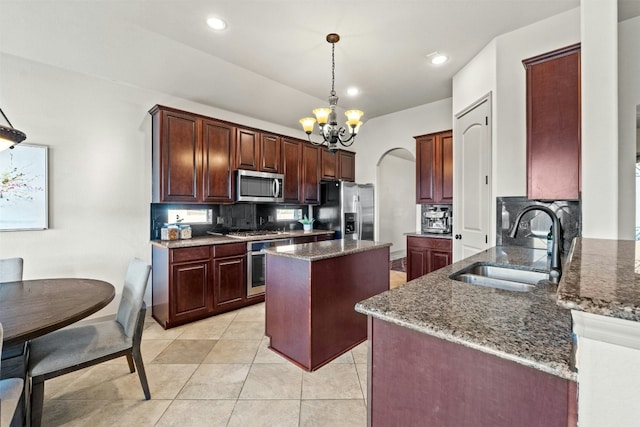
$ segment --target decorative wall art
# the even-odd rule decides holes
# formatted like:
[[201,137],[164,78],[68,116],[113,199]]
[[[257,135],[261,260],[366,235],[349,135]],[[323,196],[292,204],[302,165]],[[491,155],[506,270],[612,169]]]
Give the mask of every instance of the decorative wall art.
[[48,199],[47,178],[48,146],[25,144],[20,144],[13,148],[0,152],[0,231],[31,230],[48,229]]

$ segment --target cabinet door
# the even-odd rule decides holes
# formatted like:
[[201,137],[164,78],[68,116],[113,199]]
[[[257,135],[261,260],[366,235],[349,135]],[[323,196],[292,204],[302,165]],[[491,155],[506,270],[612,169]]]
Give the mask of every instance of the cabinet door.
[[232,173],[233,165],[233,142],[235,129],[233,126],[215,121],[203,120],[202,130],[203,136],[203,180],[202,201],[214,203],[233,203],[234,199],[233,194],[233,177]]
[[326,149],[321,149],[321,179],[330,180],[335,180],[339,179],[337,158],[338,158],[337,152],[333,152]]
[[580,44],[566,48],[523,61],[526,67],[527,87],[527,198],[532,199],[554,200],[579,199],[581,187],[580,166],[580,152],[581,148],[580,129],[581,125],[580,112]]
[[214,266],[214,277],[213,281],[214,287],[214,306],[216,310],[220,309],[224,310],[225,306],[242,302],[246,291],[246,272],[245,255],[226,258],[216,258],[213,260]]
[[261,155],[260,170],[265,172],[280,173],[281,155],[281,141],[279,136],[268,134],[261,134]]
[[427,249],[416,247],[407,247],[407,280],[409,281],[422,276],[428,272],[429,265],[429,250]]
[[298,141],[290,139],[282,139],[282,171],[284,175],[283,194],[285,203],[299,203],[301,198],[300,196],[301,158],[301,147],[302,143]]
[[174,264],[171,268],[170,311],[170,318],[172,323],[179,323],[196,320],[208,315],[211,310],[211,298],[209,282],[210,276],[210,260],[204,260],[180,264]]
[[429,203],[436,203],[436,187],[435,183],[436,171],[436,135],[427,135],[416,138],[416,201],[418,204]]
[[260,148],[260,133],[247,129],[237,128],[236,145],[236,168],[250,170],[259,170]]
[[450,131],[439,134],[439,142],[438,146],[439,156],[439,164],[438,179],[439,183],[438,188],[438,203],[449,204],[453,203],[453,139],[452,132]]
[[342,150],[338,152],[338,167],[339,179],[347,181],[355,182],[355,153]]
[[302,144],[302,174],[301,179],[302,199],[299,203],[308,204],[318,204],[320,201],[320,151],[319,147],[308,144]]
[[198,129],[198,120],[192,115],[163,110],[159,112],[161,121],[159,133],[160,143],[160,180],[161,184],[160,195],[160,202],[197,202],[201,162]]
[[451,264],[451,251],[445,251],[431,250],[430,253],[429,273]]

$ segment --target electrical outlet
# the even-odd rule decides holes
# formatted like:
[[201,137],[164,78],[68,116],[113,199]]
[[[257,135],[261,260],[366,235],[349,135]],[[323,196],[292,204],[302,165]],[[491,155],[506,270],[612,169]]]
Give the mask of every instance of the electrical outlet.
[[274,217],[271,215],[269,215],[268,218],[268,222],[274,222]]
[[224,222],[224,218],[219,216],[218,215],[216,224],[223,224]]

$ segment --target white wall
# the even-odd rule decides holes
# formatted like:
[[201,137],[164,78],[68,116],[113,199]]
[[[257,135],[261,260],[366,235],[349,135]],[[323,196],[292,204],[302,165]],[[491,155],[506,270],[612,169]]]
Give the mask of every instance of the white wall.
[[[3,109],[14,125],[26,133],[28,143],[49,146],[49,202],[50,230],[40,231],[0,232],[0,258],[22,256],[25,260],[24,279],[51,277],[85,277],[105,280],[116,285],[116,299],[100,315],[115,311],[115,306],[119,300],[127,262],[134,256],[150,262],[149,225],[149,208],[151,193],[151,122],[148,110],[157,103],[298,137],[302,132],[186,101],[163,94],[67,71],[0,53],[0,97]],[[149,288],[146,300],[150,303]]]
[[618,91],[618,180],[618,231],[620,239],[635,239],[635,218],[636,214],[635,187],[635,160],[636,152],[640,152],[640,133],[637,128],[636,114],[640,99],[640,57],[638,53],[640,38],[640,16],[618,23],[618,80],[619,84]]
[[392,152],[397,151],[402,151],[408,154],[407,149],[396,149],[383,157],[378,166],[377,181],[380,204],[378,210],[379,234],[378,241],[392,242],[391,253],[399,257],[406,256],[406,240],[405,233],[415,231],[416,218],[415,195],[416,161],[400,157]]

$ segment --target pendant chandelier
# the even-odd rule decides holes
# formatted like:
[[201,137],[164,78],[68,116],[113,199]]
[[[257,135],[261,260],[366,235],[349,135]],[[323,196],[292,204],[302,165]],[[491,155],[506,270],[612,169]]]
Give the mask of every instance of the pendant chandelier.
[[0,107],[0,113],[8,125],[8,127],[0,124],[0,151],[10,148],[12,149],[18,144],[26,139],[26,134],[14,128]]
[[[338,98],[335,91],[335,45],[340,39],[339,34],[331,33],[326,36],[326,40],[332,45],[332,81],[331,90],[329,98],[329,108],[319,108],[312,110],[316,118],[310,117],[302,118],[299,121],[308,137],[309,141],[314,145],[324,145],[328,146],[329,150],[334,151],[338,149],[338,143],[345,147],[352,145],[362,123],[360,119],[363,114],[361,110],[349,110],[345,112],[347,119],[346,126],[339,126],[337,122],[337,116],[335,110],[337,106]],[[314,129],[314,125],[317,120],[319,127],[319,134],[323,137],[323,141],[319,143],[312,141],[310,136]]]

